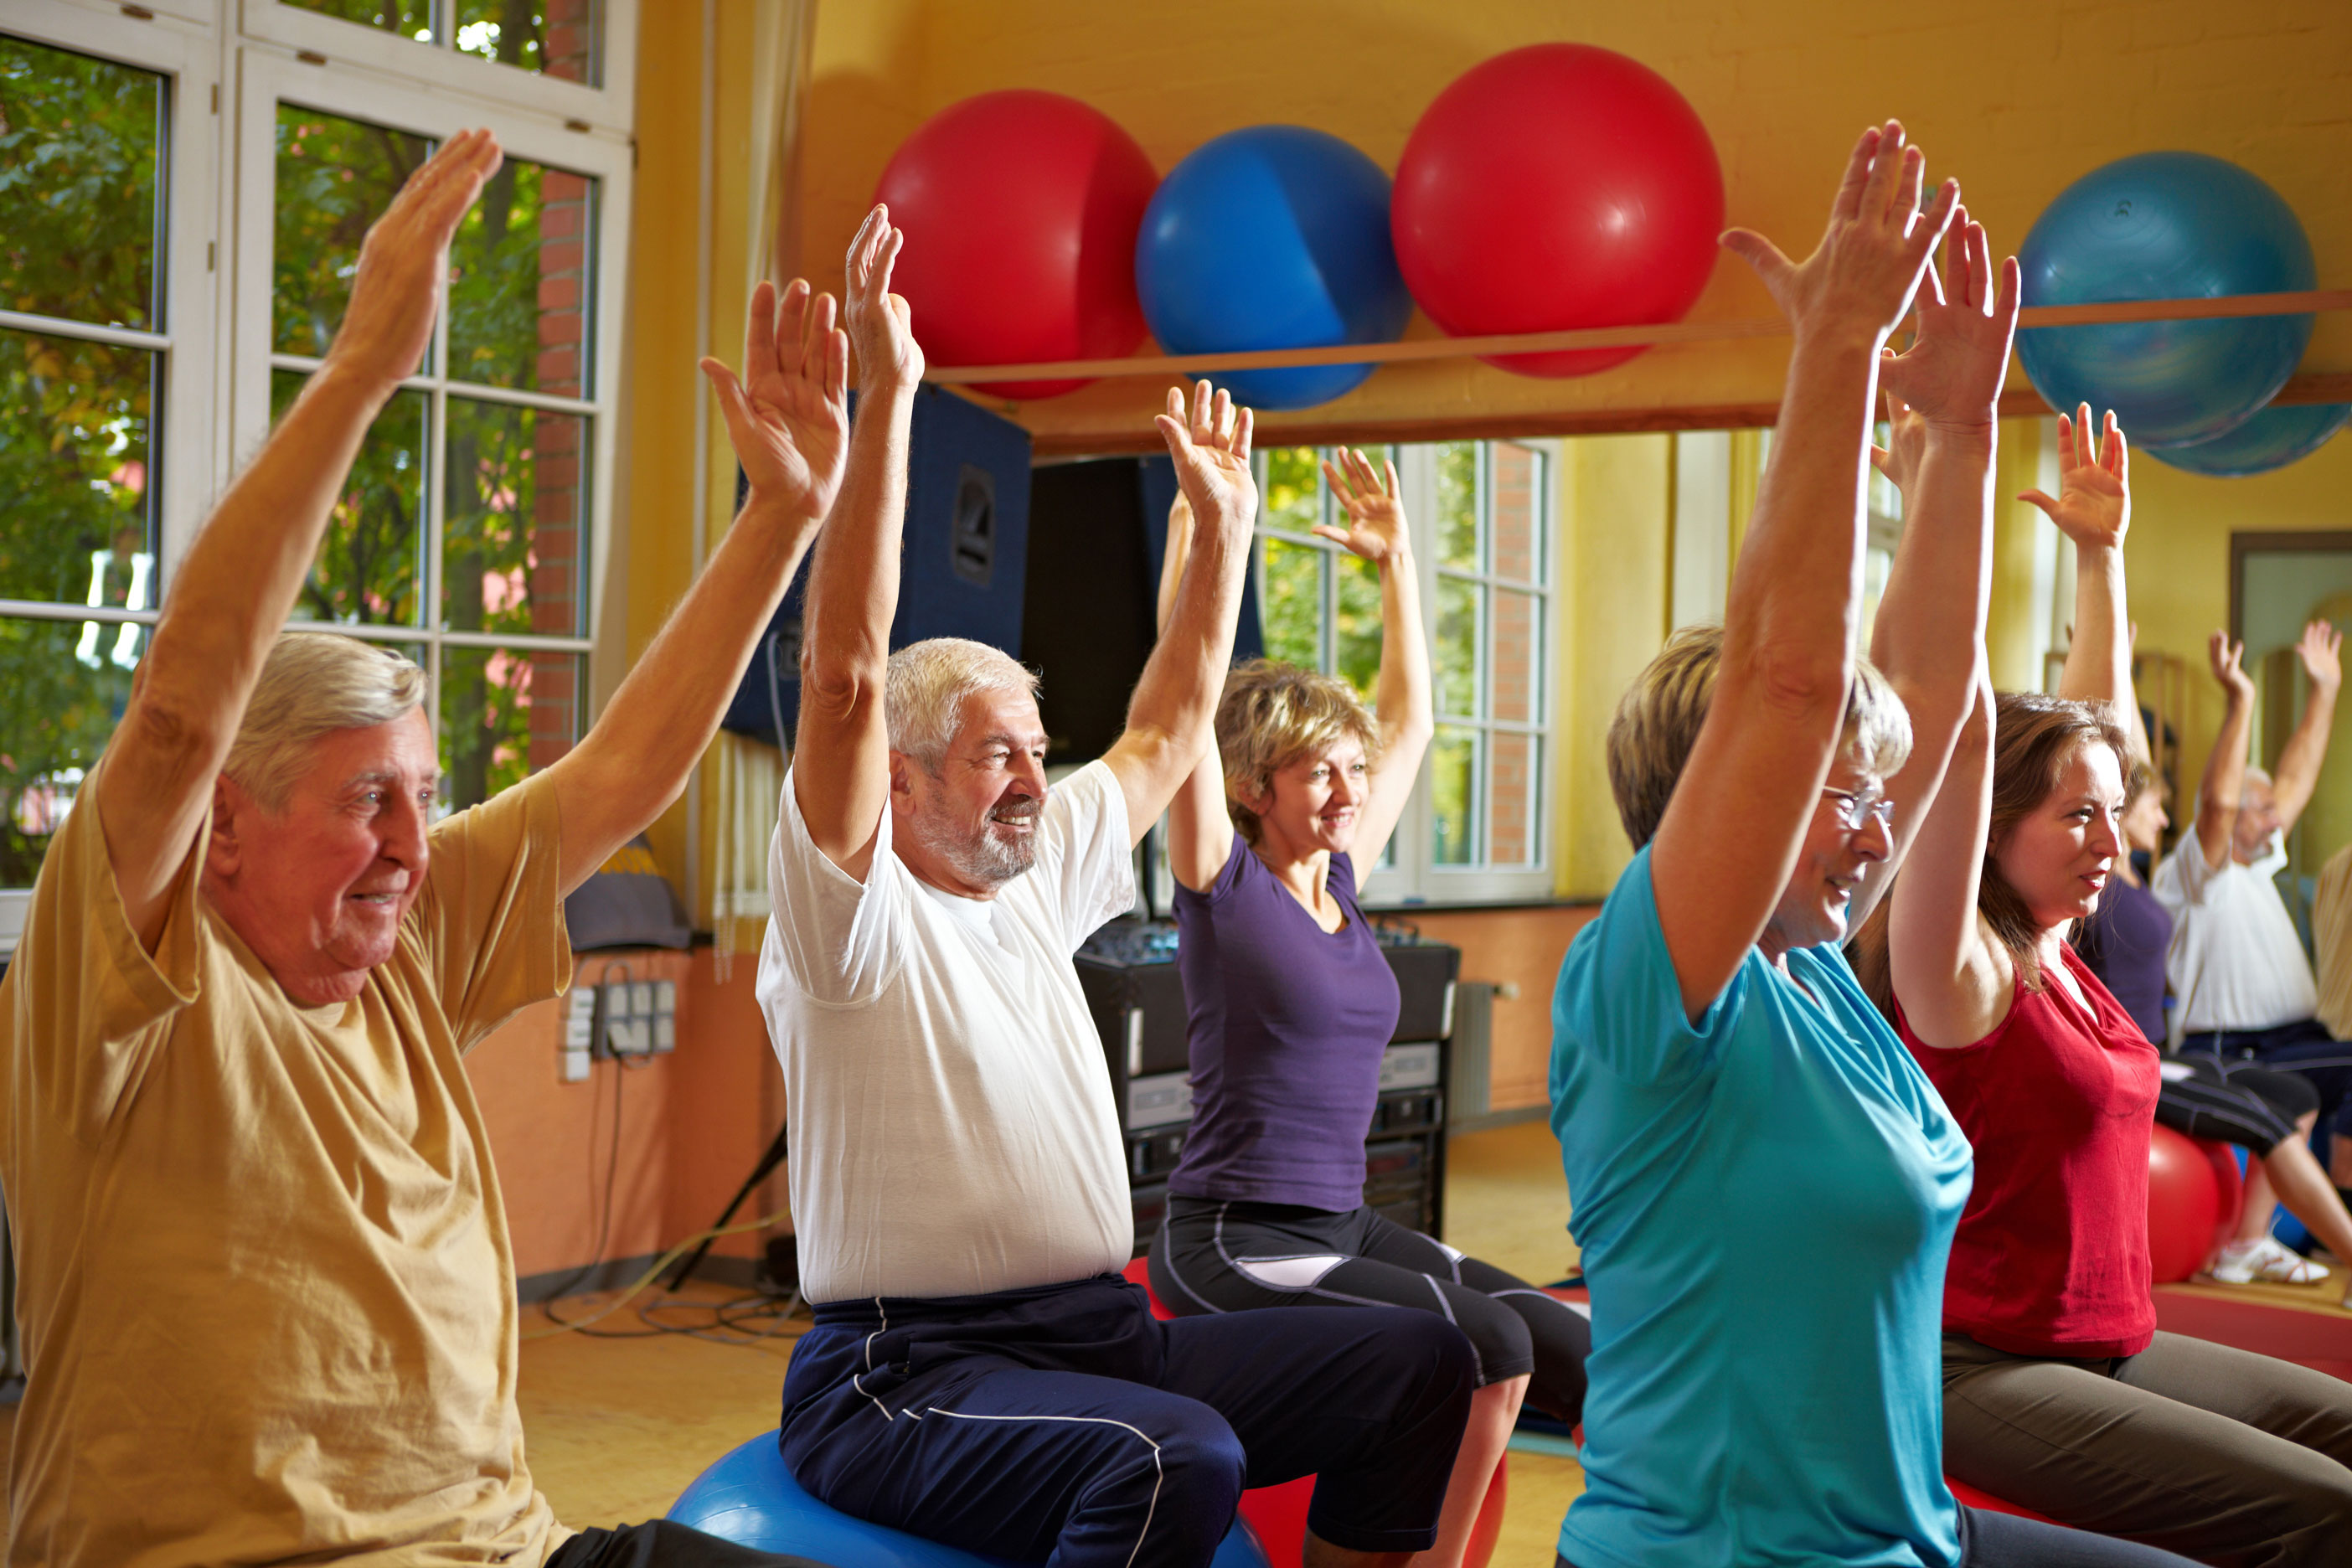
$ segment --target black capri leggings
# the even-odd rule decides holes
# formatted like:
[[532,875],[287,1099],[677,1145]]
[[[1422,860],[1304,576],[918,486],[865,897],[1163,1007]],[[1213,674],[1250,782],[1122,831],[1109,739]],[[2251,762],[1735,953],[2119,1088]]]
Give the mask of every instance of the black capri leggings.
[[1380,1216],[1367,1206],[1345,1214],[1292,1205],[1171,1196],[1165,1223],[1153,1239],[1148,1263],[1153,1292],[1171,1311],[1185,1316],[1297,1305],[1404,1306],[1441,1313],[1467,1335],[1477,1355],[1477,1386],[1529,1374],[1528,1405],[1567,1424],[1579,1423],[1587,1384],[1584,1365],[1591,1345],[1590,1322],[1582,1312],[1507,1273]]
[[2162,1082],[2155,1120],[2190,1137],[2233,1143],[2266,1158],[2280,1143],[2295,1136],[2294,1121],[2320,1108],[2320,1092],[2303,1076],[2260,1067],[2248,1060],[2191,1053],[2167,1057],[2166,1063],[2190,1067],[2194,1076]]

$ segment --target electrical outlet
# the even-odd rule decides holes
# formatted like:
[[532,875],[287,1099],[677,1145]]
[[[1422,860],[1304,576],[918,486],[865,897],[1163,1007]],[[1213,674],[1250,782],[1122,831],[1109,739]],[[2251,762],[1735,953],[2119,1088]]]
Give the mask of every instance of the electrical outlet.
[[658,1055],[675,1051],[677,1041],[677,986],[675,981],[663,980],[653,983],[651,1049]]
[[584,1082],[591,1075],[591,1061],[598,994],[594,986],[575,984],[567,995],[562,1036],[559,1048],[561,1082]]

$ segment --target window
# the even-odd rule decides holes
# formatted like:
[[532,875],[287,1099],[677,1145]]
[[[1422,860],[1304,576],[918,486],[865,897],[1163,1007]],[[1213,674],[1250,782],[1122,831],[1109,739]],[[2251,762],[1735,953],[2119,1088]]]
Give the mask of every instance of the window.
[[[1437,729],[1421,784],[1382,864],[1396,874],[1371,888],[1377,901],[1447,901],[1549,897],[1550,887],[1546,825],[1551,750],[1551,453],[1541,446],[1515,442],[1456,442],[1384,448],[1370,455],[1394,460],[1412,529],[1433,659]],[[1339,520],[1314,447],[1265,449],[1259,462],[1263,499],[1258,593],[1268,656],[1339,674],[1372,700],[1381,646],[1379,575],[1369,564],[1309,530]]]
[[[220,487],[316,370],[346,300],[360,237],[409,170],[458,126],[489,124],[509,160],[453,247],[450,300],[427,358],[374,424],[294,620],[402,647],[428,668],[451,805],[471,804],[560,755],[583,724],[596,576],[612,494],[614,373],[628,201],[633,0],[322,0],[96,8],[60,0],[12,0],[0,28],[0,956],[9,950],[46,844],[116,723],[175,564]],[[243,97],[223,101],[224,64]]]

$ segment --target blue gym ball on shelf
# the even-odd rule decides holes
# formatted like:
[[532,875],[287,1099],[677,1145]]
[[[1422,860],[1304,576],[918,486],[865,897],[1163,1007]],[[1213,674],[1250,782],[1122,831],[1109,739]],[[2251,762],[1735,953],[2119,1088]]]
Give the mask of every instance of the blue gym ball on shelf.
[[[1388,177],[1371,159],[1336,136],[1296,125],[1263,125],[1232,132],[1205,143],[1182,160],[1163,180],[1146,211],[1137,247],[1137,283],[1146,319],[1161,347],[1171,354],[1297,348],[1393,341],[1413,309],[1392,251]],[[1294,409],[1327,402],[1352,389],[1372,373],[1370,363],[1237,372],[1218,378],[1238,401],[1265,409]]]
[[[2021,252],[2024,304],[2031,307],[2303,290],[2316,287],[2313,253],[2303,226],[2284,200],[2261,178],[2225,160],[2192,152],[2157,152],[2126,157],[2093,171],[2063,191],[2032,226]],[[2112,408],[2137,446],[2155,447],[2219,437],[2264,407],[2292,374],[2312,334],[2314,317],[2300,315],[2055,327],[2020,331],[2017,350],[2034,385],[2053,407]]]

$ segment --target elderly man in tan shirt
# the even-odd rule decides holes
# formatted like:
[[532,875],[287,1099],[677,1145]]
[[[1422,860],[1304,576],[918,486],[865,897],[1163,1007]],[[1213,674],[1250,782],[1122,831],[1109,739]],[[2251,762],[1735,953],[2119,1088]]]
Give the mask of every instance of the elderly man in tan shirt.
[[563,991],[572,975],[560,900],[677,796],[839,484],[845,445],[845,341],[803,284],[754,296],[743,381],[709,363],[751,490],[716,558],[583,742],[559,763],[481,806],[432,824],[438,771],[420,669],[391,652],[331,634],[280,635],[364,432],[428,343],[450,236],[500,158],[487,132],[466,132],[415,174],[367,237],[346,316],[325,362],[196,538],[173,584],[121,727],[48,851],[16,957],[0,987],[0,1169],[16,1238],[27,1385],[7,1463],[10,1563],[172,1566],[238,1563],[609,1566],[787,1563],[666,1523],[572,1532],[559,1526],[527,1470],[515,1395],[518,1306],[502,1199],[462,1054],[518,1007]]

